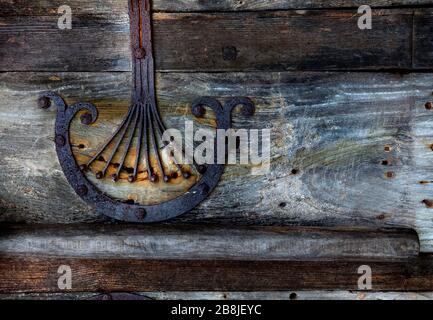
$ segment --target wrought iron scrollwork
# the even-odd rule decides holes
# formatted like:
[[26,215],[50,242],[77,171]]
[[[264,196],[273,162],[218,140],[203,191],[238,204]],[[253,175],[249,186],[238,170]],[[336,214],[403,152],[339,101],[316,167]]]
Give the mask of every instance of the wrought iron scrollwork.
[[[177,168],[178,176],[189,180],[194,174],[202,178],[181,197],[155,205],[132,204],[114,199],[102,192],[86,178],[85,173],[102,154],[109,154],[103,169],[96,172],[96,178],[101,179],[107,176],[107,172],[115,157],[121,160],[116,164],[117,170],[111,177],[112,181],[117,182],[124,167],[125,160],[129,154],[135,154],[134,166],[128,177],[129,183],[135,183],[139,172],[140,159],[144,158],[144,163],[149,181],[155,183],[159,180],[167,184],[172,177],[164,170],[164,159],[160,153],[163,147],[162,136],[166,129],[158,110],[155,94],[154,77],[154,64],[152,44],[150,5],[149,0],[129,0],[129,7],[133,60],[133,89],[130,107],[122,122],[112,135],[85,164],[76,164],[70,141],[70,126],[77,113],[84,111],[80,121],[86,125],[94,124],[98,117],[97,107],[89,103],[79,103],[69,107],[60,96],[52,92],[46,92],[40,95],[38,102],[40,107],[47,108],[53,103],[57,106],[57,113],[55,133],[55,142],[57,154],[64,173],[70,184],[81,198],[100,212],[117,220],[144,223],[162,221],[178,216],[194,208],[207,197],[217,185],[224,170],[224,165],[216,164],[204,166],[193,163],[194,172],[185,169],[172,152],[168,160]],[[217,129],[229,129],[231,125],[231,113],[236,106],[242,106],[241,113],[246,116],[252,116],[256,108],[248,98],[234,98],[227,101],[224,106],[214,98],[207,97],[199,99],[192,104],[192,113],[197,117],[203,117],[207,106],[215,113]],[[150,158],[151,153],[155,158],[156,166],[152,165]],[[134,146],[133,139],[137,141]]]

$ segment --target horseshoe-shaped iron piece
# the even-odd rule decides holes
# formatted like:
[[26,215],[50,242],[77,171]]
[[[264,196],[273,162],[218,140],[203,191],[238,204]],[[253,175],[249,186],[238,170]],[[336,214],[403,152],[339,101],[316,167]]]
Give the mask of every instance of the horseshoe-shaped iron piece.
[[[204,200],[217,185],[224,170],[224,165],[214,164],[206,166],[194,164],[196,171],[201,175],[201,179],[183,195],[175,199],[155,205],[145,205],[131,204],[113,199],[99,190],[87,179],[84,173],[103,152],[108,150],[108,145],[115,144],[104,170],[95,173],[98,180],[106,176],[107,169],[116,154],[120,152],[119,147],[123,142],[127,146],[123,152],[117,173],[112,176],[113,181],[117,181],[125,160],[132,147],[132,141],[134,136],[138,137],[134,171],[128,179],[131,184],[136,182],[140,155],[144,155],[148,178],[151,182],[155,182],[160,178],[166,183],[171,179],[164,171],[163,161],[159,153],[160,147],[158,143],[166,129],[160,117],[155,97],[154,74],[154,64],[152,44],[151,17],[149,0],[129,0],[129,10],[131,30],[131,38],[133,58],[133,88],[131,105],[128,112],[121,125],[86,165],[78,165],[73,155],[69,133],[71,122],[79,111],[86,111],[81,117],[81,122],[86,125],[96,123],[98,112],[95,106],[89,103],[79,103],[72,106],[67,106],[64,100],[54,92],[46,92],[40,95],[38,103],[41,108],[48,108],[52,102],[57,106],[57,113],[55,133],[55,142],[57,154],[65,176],[78,195],[96,210],[114,219],[128,222],[147,223],[167,220],[188,212]],[[242,114],[246,116],[252,116],[256,110],[253,104],[248,98],[234,98],[230,100],[223,106],[215,99],[207,97],[198,99],[192,106],[192,113],[197,117],[202,117],[205,112],[205,107],[212,109],[216,118],[217,129],[229,129],[231,125],[231,113],[236,106],[242,106]],[[190,179],[190,173],[185,170],[172,153],[171,159],[184,179]],[[151,146],[157,161],[157,169],[153,168],[149,159]]]

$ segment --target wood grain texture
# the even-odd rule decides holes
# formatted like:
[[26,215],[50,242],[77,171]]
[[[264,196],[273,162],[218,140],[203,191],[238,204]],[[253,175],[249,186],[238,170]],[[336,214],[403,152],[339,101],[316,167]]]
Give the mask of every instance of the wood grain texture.
[[[152,7],[154,11],[179,12],[218,11],[251,11],[274,10],[297,9],[353,8],[357,8],[362,5],[369,5],[372,7],[419,6],[433,5],[433,1],[429,0],[377,0],[373,1],[353,0],[247,0],[242,1],[234,0],[215,0],[211,1],[191,0],[180,0],[176,1],[162,0],[152,0]],[[61,0],[52,0],[48,2],[37,0],[1,0],[0,15],[45,15],[48,13],[56,13],[59,6],[66,4]],[[119,0],[69,0],[68,4],[72,9],[75,14],[105,15],[110,14],[123,14],[127,12],[127,1]]]
[[39,257],[112,259],[202,260],[244,260],[248,261],[319,260],[353,260],[404,259],[417,257],[419,253],[419,243],[415,233],[407,230],[326,229],[310,228],[261,227],[239,228],[225,228],[186,226],[169,227],[153,226],[142,227],[136,226],[74,226],[67,227],[0,227],[0,253],[5,254],[35,255]]
[[431,36],[433,29],[433,10],[427,10],[416,11],[414,18],[414,68],[423,68],[427,69],[433,67],[433,40]]
[[[433,252],[432,210],[429,204],[433,197],[432,152],[433,133],[431,129],[433,113],[425,108],[425,103],[432,100],[433,79],[427,74],[331,73],[307,73],[160,74],[157,78],[160,109],[168,127],[183,128],[185,119],[193,121],[199,126],[210,128],[213,124],[212,114],[208,113],[205,119],[199,120],[193,118],[190,111],[191,102],[201,96],[213,96],[223,100],[227,97],[248,96],[257,104],[257,114],[249,120],[235,113],[233,125],[237,128],[271,129],[271,171],[265,176],[251,176],[251,166],[228,166],[222,180],[214,193],[200,206],[171,223],[211,223],[221,225],[291,225],[314,226],[404,227],[415,229],[419,233],[422,252]],[[119,122],[124,113],[122,107],[128,106],[131,75],[127,73],[5,73],[0,75],[0,87],[2,103],[0,107],[0,155],[0,193],[1,221],[15,223],[20,222],[43,224],[101,222],[108,220],[89,209],[75,194],[66,181],[56,158],[53,140],[55,110],[47,111],[40,110],[34,105],[39,92],[49,89],[60,93],[70,102],[81,100],[94,102],[100,110],[100,127],[91,128],[75,123],[73,131],[84,140],[102,127],[112,128],[114,124],[103,120],[117,118]],[[107,138],[100,134],[100,143]]]
[[[38,293],[59,292],[57,271],[60,265],[69,265],[72,271],[72,292],[137,292],[160,291],[277,291],[300,290],[358,290],[358,269],[364,262],[285,262],[213,261],[194,261],[124,260],[76,259],[47,259],[36,257],[12,257],[4,255],[0,259],[0,293]],[[370,262],[369,265],[372,269],[372,283],[375,291],[415,291],[420,292],[433,291],[433,267],[431,258],[422,257],[402,262]]]
[[[190,301],[203,300],[217,300],[221,301],[246,300],[297,300],[301,301],[306,300],[357,300],[361,301],[382,300],[433,300],[433,292],[388,292],[354,291],[347,291],[323,290],[321,291],[295,291],[243,292],[143,292],[131,294],[133,298],[149,299],[161,301],[168,300],[186,300]],[[118,294],[109,294],[89,293],[42,293],[0,294],[0,300],[86,300],[104,297],[105,300],[113,300],[118,299]]]
[[[287,11],[223,13],[157,13],[153,14],[156,67],[158,71],[246,71],[261,70],[265,71],[304,70],[335,70],[412,69],[412,54],[419,54],[413,50],[413,9],[398,10],[374,10],[374,30],[360,30],[357,25],[357,13],[352,10],[308,11]],[[58,15],[54,13],[41,16],[28,16],[0,15],[0,67],[2,71],[131,71],[131,65],[128,18],[123,11],[121,14],[111,13],[104,16],[92,15],[75,15],[72,30],[59,30],[57,26]]]

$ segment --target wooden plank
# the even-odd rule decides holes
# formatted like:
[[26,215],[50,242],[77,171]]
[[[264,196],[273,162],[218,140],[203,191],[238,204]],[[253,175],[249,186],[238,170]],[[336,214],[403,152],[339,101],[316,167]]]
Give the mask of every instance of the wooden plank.
[[181,11],[233,11],[252,10],[256,11],[261,10],[301,9],[314,9],[337,8],[359,7],[363,5],[369,5],[373,7],[414,6],[425,5],[433,5],[432,1],[428,0],[400,0],[396,1],[384,0],[373,1],[353,0],[311,0],[307,1],[303,0],[252,0],[238,1],[234,0],[216,1],[212,1],[206,2],[198,0],[182,0],[174,2],[163,0],[155,0],[153,5],[156,10],[176,12]]
[[417,257],[419,253],[419,244],[416,234],[408,230],[325,229],[313,228],[292,228],[276,227],[224,228],[188,226],[167,227],[155,226],[146,227],[130,226],[86,226],[60,227],[38,227],[4,227],[0,229],[0,253],[5,254],[28,254],[42,257],[106,259],[110,258],[123,259],[190,260],[244,260],[248,261],[295,260],[340,260],[363,259],[367,260],[382,259],[403,259]]
[[[433,1],[429,0],[377,0],[373,1],[355,0],[311,0],[307,1],[299,0],[251,0],[239,1],[235,0],[213,1],[187,0],[170,1],[168,0],[152,0],[152,6],[154,11],[178,12],[199,11],[247,11],[299,9],[350,8],[357,8],[363,5],[369,5],[372,7],[416,6],[423,6],[432,5]],[[57,13],[57,8],[65,4],[63,0],[52,0],[48,2],[37,0],[22,0],[6,1],[1,1],[0,15],[44,15],[48,12]],[[89,14],[94,15],[121,14],[127,12],[127,1],[111,0],[70,0],[66,3],[72,8],[74,14]]]
[[328,300],[358,300],[362,301],[379,300],[433,300],[433,292],[382,292],[360,291],[299,291],[295,292],[291,291],[276,291],[274,292],[145,292],[129,294],[69,293],[50,293],[6,294],[0,294],[0,300],[86,300],[98,298],[103,298],[106,300],[119,300],[119,295],[147,300],[148,299],[161,301],[170,300],[186,300],[190,301],[201,300],[217,300],[221,301],[244,300]]
[[[202,205],[171,223],[211,223],[221,225],[292,225],[311,226],[404,227],[416,229],[420,237],[422,252],[433,252],[433,222],[431,217],[433,153],[431,149],[433,112],[425,108],[425,103],[432,100],[433,79],[429,74],[329,73],[288,73],[179,74],[159,74],[157,78],[160,108],[168,127],[183,129],[185,120],[195,121],[197,127],[213,126],[212,115],[198,121],[191,116],[190,103],[201,96],[213,96],[223,100],[227,97],[250,96],[257,104],[257,114],[250,119],[234,114],[234,127],[239,128],[271,128],[271,171],[265,176],[251,176],[251,166],[228,166],[219,186]],[[89,128],[74,122],[72,129],[76,138],[92,142],[79,151],[85,154],[104,140],[123,116],[129,100],[131,75],[127,73],[5,73],[0,75],[1,104],[0,109],[0,163],[2,167],[0,174],[0,221],[12,223],[62,224],[73,223],[104,222],[108,220],[88,208],[76,195],[66,181],[57,160],[53,142],[55,110],[47,111],[40,110],[34,105],[39,92],[50,89],[60,93],[70,102],[81,100],[94,102],[100,110],[100,125]],[[88,137],[100,137],[94,142]],[[141,188],[135,193],[143,193]]]
[[414,60],[413,64],[414,68],[427,69],[432,68],[433,64],[432,57],[433,59],[433,39],[432,35],[433,31],[433,10],[417,10],[414,17]]
[[[332,70],[410,69],[412,64],[413,9],[399,10],[374,10],[374,30],[359,30],[355,11],[287,11],[220,13],[154,13],[154,35],[156,67],[159,71],[189,71],[302,70]],[[123,13],[118,15],[112,14],[106,16],[80,15],[75,17],[72,30],[59,30],[57,26],[58,14],[48,14],[43,16],[0,16],[0,42],[5,44],[0,47],[0,71],[131,71],[128,17]]]
[[[59,292],[58,283],[59,274],[57,272],[60,265],[70,265],[72,272],[72,288],[70,292],[135,292],[160,291],[277,291],[300,290],[358,290],[358,269],[364,262],[281,262],[211,261],[106,260],[96,259],[47,259],[36,257],[12,257],[3,255],[0,259],[0,293],[36,293]],[[374,291],[414,291],[418,292],[433,291],[433,266],[431,258],[424,257],[401,262],[372,262],[368,264],[372,269],[372,283]]]

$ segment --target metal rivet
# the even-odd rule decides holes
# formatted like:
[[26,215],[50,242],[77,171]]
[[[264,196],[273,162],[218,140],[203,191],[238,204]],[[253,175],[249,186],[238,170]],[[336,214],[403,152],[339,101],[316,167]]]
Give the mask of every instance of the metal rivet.
[[45,97],[40,97],[38,100],[38,104],[39,108],[46,109],[50,107],[51,105],[51,100],[49,98]]
[[164,175],[163,179],[165,183],[168,183],[170,180],[170,178],[166,175]]
[[60,148],[65,146],[66,142],[65,138],[61,135],[57,135],[55,138],[55,142],[56,146]]
[[243,106],[241,109],[241,114],[246,117],[250,117],[254,115],[255,113],[255,107],[253,106]]
[[135,213],[138,219],[143,220],[146,216],[147,214],[145,209],[141,208],[140,208],[136,210],[136,213]]
[[198,106],[194,106],[192,110],[192,112],[195,117],[199,117],[199,118],[204,116],[206,112],[206,110],[203,106],[199,105]]
[[157,180],[157,176],[153,174],[152,174],[149,179],[151,181],[149,182],[155,183]]
[[84,172],[85,170],[86,172],[88,168],[86,164],[83,164],[79,166],[80,170]]
[[206,195],[208,194],[210,190],[208,185],[205,183],[204,183],[200,186],[200,190],[202,195]]
[[133,176],[129,176],[128,178],[128,182],[133,183],[135,182],[136,178]]
[[234,61],[237,59],[238,53],[237,48],[234,46],[227,46],[223,48],[223,60],[228,61]]
[[86,114],[82,114],[80,118],[81,119],[81,123],[84,125],[90,125],[92,122],[92,116],[88,113],[84,113]]
[[137,48],[134,50],[134,54],[135,58],[140,59],[141,59],[145,58],[146,54],[146,50],[145,49],[140,47],[141,48]]
[[204,165],[200,165],[197,167],[197,171],[201,174],[203,174],[207,171],[207,167]]
[[96,178],[98,179],[102,179],[104,176],[105,175],[101,172],[97,172],[96,174]]
[[191,176],[192,175],[188,172],[182,172],[182,176],[186,179],[189,179]]
[[88,191],[88,189],[85,185],[82,185],[78,186],[77,190],[77,194],[80,196],[83,196],[87,195]]

